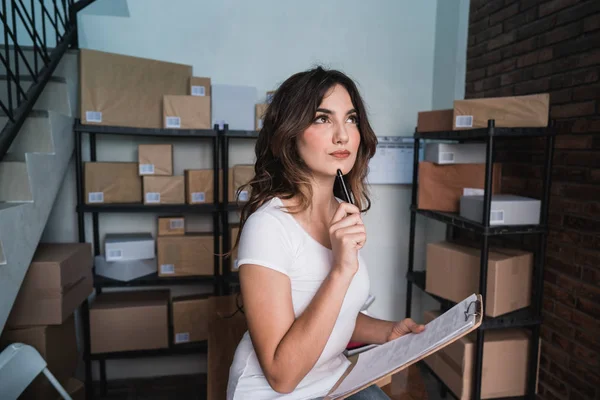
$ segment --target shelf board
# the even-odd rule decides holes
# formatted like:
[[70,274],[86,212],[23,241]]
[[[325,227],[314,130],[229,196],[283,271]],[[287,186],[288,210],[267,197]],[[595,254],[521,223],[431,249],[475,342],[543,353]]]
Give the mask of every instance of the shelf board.
[[206,204],[168,204],[146,205],[139,203],[133,204],[81,204],[77,206],[77,212],[114,212],[118,213],[145,212],[150,213],[154,212],[179,214],[188,213],[207,213],[216,212],[218,209],[218,205],[210,203]]
[[90,124],[82,124],[78,118],[74,125],[74,131],[81,133],[107,134],[114,135],[146,136],[169,137],[186,137],[209,138],[217,137],[217,131],[210,129],[177,129],[155,128],[145,128],[114,126],[109,126]]
[[176,355],[183,355],[193,353],[206,353],[208,348],[207,341],[200,341],[202,342],[197,342],[181,344],[171,344],[170,347],[162,349],[154,349],[129,351],[115,352],[90,354],[90,360],[96,360],[121,359],[133,358],[150,357]]
[[490,236],[520,234],[538,234],[546,232],[546,228],[542,225],[499,225],[487,227],[480,223],[463,217],[456,213],[451,213],[432,210],[416,209],[418,208],[411,207],[411,211],[429,218],[434,219],[453,226],[475,232],[479,234]]
[[259,131],[234,130],[229,130],[225,132],[225,136],[229,138],[254,139],[258,138]]
[[[496,317],[489,317],[485,316],[480,329],[486,330],[510,328],[521,328],[530,327],[541,324],[542,318],[534,315],[530,306],[513,312]],[[407,280],[419,288],[433,298],[440,302],[444,308],[449,308],[455,305],[456,303],[432,294],[425,290],[426,275],[426,271],[415,271],[407,273]]]
[[[486,128],[481,128],[465,130],[440,131],[436,132],[417,132],[413,135],[415,139],[452,140],[479,140],[487,138],[489,134],[487,126]],[[493,137],[508,137],[506,138],[533,137],[556,135],[556,129],[551,127],[543,127],[503,128],[495,127]]]
[[95,288],[122,287],[160,286],[202,283],[212,283],[219,278],[212,275],[204,276],[190,276],[168,277],[160,277],[157,272],[128,281],[121,281],[95,274],[93,276]]
[[237,203],[235,202],[229,202],[227,206],[227,211],[241,211],[241,210],[246,203],[246,202]]

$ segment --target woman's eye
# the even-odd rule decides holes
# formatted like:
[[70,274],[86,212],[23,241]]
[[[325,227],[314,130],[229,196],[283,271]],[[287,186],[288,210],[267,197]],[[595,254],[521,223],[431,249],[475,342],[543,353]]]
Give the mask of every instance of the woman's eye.
[[353,116],[349,116],[347,122],[349,122],[353,124],[358,124],[358,117],[355,115],[351,115]]
[[326,123],[328,120],[329,119],[325,116],[319,116],[313,121],[316,123],[323,124],[321,123]]

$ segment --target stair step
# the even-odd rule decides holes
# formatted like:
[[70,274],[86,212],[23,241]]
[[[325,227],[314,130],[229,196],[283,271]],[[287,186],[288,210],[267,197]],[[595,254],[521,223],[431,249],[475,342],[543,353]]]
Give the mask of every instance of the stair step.
[[[68,116],[72,116],[71,106],[69,100],[69,86],[65,77],[51,77],[42,92],[34,106],[35,109],[49,110],[59,112]],[[0,100],[6,105],[8,105],[8,81],[6,75],[0,75]],[[30,76],[21,77],[20,83],[25,93],[34,82]],[[11,94],[13,107],[17,108],[17,93],[16,84],[11,81]],[[23,101],[22,96],[20,101]]]
[[42,110],[33,110],[25,121],[18,134],[15,138],[4,159],[11,161],[25,161],[25,153],[52,153],[54,149],[52,138],[48,111]]
[[28,173],[27,164],[23,161],[2,161],[0,164],[0,202],[31,202],[33,200]]

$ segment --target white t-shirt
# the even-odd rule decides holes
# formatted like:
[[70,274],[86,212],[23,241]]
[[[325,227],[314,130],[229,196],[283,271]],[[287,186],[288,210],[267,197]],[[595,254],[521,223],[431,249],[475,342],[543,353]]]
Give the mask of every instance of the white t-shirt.
[[[306,232],[293,216],[280,209],[284,205],[279,198],[274,198],[263,205],[248,218],[243,228],[239,244],[237,265],[250,264],[260,265],[286,274],[290,278],[293,308],[296,318],[306,309],[332,268],[333,252],[319,243]],[[310,399],[325,396],[341,376],[350,364],[346,357],[342,354],[350,340],[354,330],[357,317],[368,296],[370,284],[367,270],[359,250],[359,268],[348,289],[336,322],[328,341],[315,366],[298,385],[292,393],[282,395],[271,388],[262,371],[248,331],[245,333],[236,350],[233,362],[230,368],[227,396],[227,400]],[[263,318],[270,317],[266,313]]]

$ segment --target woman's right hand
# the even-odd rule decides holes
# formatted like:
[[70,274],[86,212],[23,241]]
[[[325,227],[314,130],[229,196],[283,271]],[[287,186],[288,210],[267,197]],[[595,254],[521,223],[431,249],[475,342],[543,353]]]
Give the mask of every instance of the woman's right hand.
[[366,241],[366,231],[358,207],[348,203],[341,202],[332,219],[329,230],[330,239],[334,258],[334,262],[333,269],[352,276],[358,271],[358,250],[362,248]]

